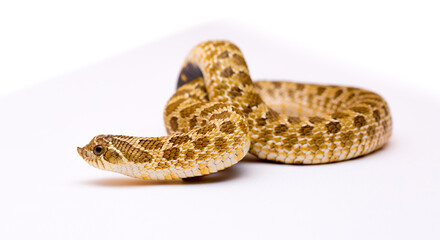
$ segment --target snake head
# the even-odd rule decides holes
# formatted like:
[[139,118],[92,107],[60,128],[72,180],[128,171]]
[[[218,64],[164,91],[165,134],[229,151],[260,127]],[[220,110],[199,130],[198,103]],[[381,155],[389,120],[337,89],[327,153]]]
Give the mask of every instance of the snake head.
[[86,145],[82,148],[78,147],[77,150],[79,154],[86,162],[95,167],[101,169],[108,170],[112,170],[119,164],[123,163],[123,158],[115,149],[112,144],[112,135],[98,135],[91,140],[90,143]]

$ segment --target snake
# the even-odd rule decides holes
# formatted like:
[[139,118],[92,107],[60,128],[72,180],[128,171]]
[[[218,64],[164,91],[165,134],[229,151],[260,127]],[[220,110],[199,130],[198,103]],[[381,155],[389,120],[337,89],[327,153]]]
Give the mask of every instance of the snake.
[[148,180],[165,180],[189,178],[211,174],[232,166],[242,160],[247,153],[254,155],[259,159],[290,164],[319,164],[337,162],[360,157],[383,147],[391,137],[392,125],[390,110],[387,103],[381,95],[368,90],[354,87],[303,83],[286,81],[252,81],[247,64],[241,50],[232,42],[221,40],[201,42],[189,52],[180,71],[176,91],[166,104],[163,117],[168,135],[160,137],[143,137],[119,135],[96,135],[86,146],[76,148],[80,156],[93,167],[126,175],[131,177]]

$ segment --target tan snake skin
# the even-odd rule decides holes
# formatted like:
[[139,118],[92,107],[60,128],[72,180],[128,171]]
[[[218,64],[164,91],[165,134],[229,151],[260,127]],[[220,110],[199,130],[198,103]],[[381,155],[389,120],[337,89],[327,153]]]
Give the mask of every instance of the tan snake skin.
[[209,41],[198,45],[189,53],[179,77],[179,88],[167,103],[164,114],[164,120],[169,136],[161,137],[135,137],[116,135],[99,135],[83,148],[78,148],[79,153],[91,166],[143,179],[175,179],[206,175],[229,167],[241,160],[249,152],[262,159],[292,164],[318,164],[346,160],[367,154],[383,146],[391,136],[392,124],[390,112],[386,102],[381,96],[370,91],[351,87],[320,85],[285,82],[252,82],[242,52],[233,44],[226,41]]

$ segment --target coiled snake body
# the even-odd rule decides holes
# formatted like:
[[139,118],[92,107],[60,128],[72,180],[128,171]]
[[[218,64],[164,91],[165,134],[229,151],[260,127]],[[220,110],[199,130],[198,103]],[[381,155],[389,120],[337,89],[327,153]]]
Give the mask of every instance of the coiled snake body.
[[162,137],[136,137],[117,135],[99,135],[83,148],[78,148],[79,154],[91,165],[98,168],[121,173],[132,177],[144,179],[175,179],[206,175],[229,167],[241,160],[249,152],[262,159],[292,164],[318,164],[346,160],[370,153],[384,145],[391,136],[392,124],[390,112],[386,102],[380,95],[358,88],[285,82],[269,81],[252,82],[242,52],[233,44],[226,41],[208,41],[198,45],[189,53],[180,74],[177,91],[167,103],[164,113],[164,119],[167,131],[171,135]]

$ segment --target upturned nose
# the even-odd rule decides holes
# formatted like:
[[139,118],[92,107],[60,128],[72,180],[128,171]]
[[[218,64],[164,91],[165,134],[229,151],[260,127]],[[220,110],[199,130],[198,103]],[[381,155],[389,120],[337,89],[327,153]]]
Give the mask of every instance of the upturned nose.
[[79,147],[77,147],[77,150],[80,156],[83,157],[84,157],[83,154],[83,149]]

